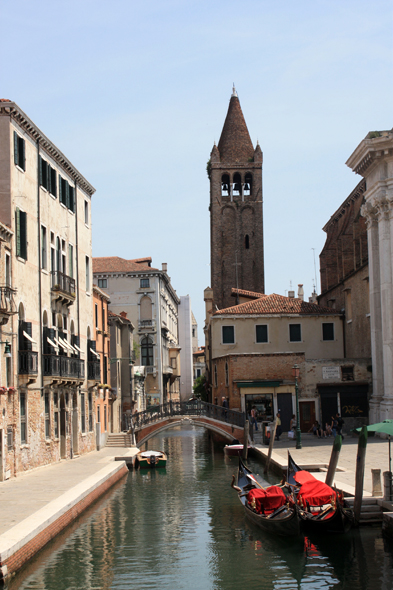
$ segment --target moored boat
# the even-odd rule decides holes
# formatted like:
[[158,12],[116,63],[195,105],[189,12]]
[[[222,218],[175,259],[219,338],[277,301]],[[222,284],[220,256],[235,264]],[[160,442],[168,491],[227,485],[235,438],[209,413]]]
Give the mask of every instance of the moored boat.
[[298,511],[294,502],[286,495],[281,487],[277,486],[269,486],[265,488],[259,483],[253,473],[245,466],[239,457],[239,465],[237,479],[237,485],[234,485],[235,476],[233,476],[232,486],[238,493],[239,498],[245,510],[246,517],[265,531],[278,535],[287,536],[295,536],[299,535],[300,530],[299,526]]
[[[242,456],[244,447],[243,444],[233,444],[229,445],[225,445],[224,448],[224,454],[228,456]],[[249,444],[248,447],[248,451],[252,448]]]
[[[344,533],[349,531],[353,523],[353,513],[351,509],[345,505],[344,497],[342,492],[331,487],[315,478],[312,474],[299,468],[288,452],[288,481],[293,487],[298,509],[301,528],[308,533],[328,534],[333,533]],[[292,484],[293,479],[295,483]]]
[[161,468],[166,466],[167,459],[167,455],[163,452],[159,451],[150,450],[146,451],[140,452],[136,455],[136,466],[141,469],[152,468]]

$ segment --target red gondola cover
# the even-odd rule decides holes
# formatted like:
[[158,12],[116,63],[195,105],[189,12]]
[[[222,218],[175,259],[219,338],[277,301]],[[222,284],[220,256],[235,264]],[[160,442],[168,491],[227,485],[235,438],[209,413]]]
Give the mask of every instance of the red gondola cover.
[[334,490],[331,487],[324,483],[314,479],[308,481],[302,485],[298,494],[298,504],[308,502],[310,506],[322,506],[330,503],[335,494]]
[[269,488],[263,489],[253,489],[248,493],[247,498],[248,503],[251,504],[255,498],[255,510],[259,513],[265,512],[266,513],[272,512],[286,503],[286,497],[282,489],[276,486],[270,486]]
[[307,471],[303,470],[301,470],[297,472],[293,476],[297,483],[302,484],[303,484],[310,481],[318,481],[312,474]]

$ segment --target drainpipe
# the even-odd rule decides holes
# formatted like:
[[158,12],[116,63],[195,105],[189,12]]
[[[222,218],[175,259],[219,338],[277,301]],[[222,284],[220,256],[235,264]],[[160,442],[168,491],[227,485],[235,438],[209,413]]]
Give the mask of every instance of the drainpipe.
[[342,311],[342,316],[340,316],[341,322],[342,320],[343,334],[343,357],[346,358],[346,338],[345,331],[346,321],[345,310]]

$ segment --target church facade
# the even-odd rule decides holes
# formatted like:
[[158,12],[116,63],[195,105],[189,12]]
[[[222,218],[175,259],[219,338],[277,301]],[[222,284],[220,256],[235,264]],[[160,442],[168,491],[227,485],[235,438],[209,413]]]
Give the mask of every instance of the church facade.
[[208,165],[210,184],[211,259],[211,285],[214,295],[214,304],[219,310],[233,305],[232,288],[236,288],[264,293],[264,273],[262,169],[263,155],[258,142],[254,150],[236,91],[233,89],[226,118],[218,145],[214,145]]

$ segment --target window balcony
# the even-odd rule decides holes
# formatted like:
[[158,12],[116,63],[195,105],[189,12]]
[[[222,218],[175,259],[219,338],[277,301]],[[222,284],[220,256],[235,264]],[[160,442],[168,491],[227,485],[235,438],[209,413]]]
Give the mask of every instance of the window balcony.
[[18,351],[18,375],[38,375],[38,352],[32,351],[26,350],[28,351]]
[[44,377],[60,377],[72,380],[81,380],[85,378],[85,364],[82,359],[58,355],[52,354],[43,354],[43,373]]
[[139,330],[150,329],[156,328],[155,327],[155,320],[151,319],[146,319],[144,320],[139,320],[138,323]]
[[0,325],[5,325],[8,321],[10,316],[16,314],[17,312],[16,306],[14,300],[14,294],[16,293],[16,289],[14,289],[9,286],[4,286],[0,286]]
[[88,380],[91,381],[96,381],[100,382],[100,361],[88,361]]
[[61,300],[64,304],[69,305],[73,304],[76,298],[76,291],[75,280],[67,275],[59,271],[51,271],[51,291],[54,296],[55,300]]

